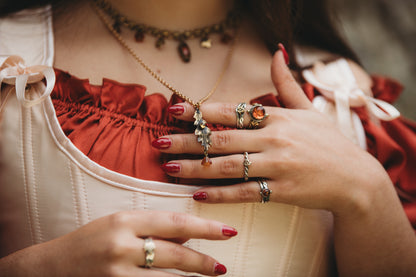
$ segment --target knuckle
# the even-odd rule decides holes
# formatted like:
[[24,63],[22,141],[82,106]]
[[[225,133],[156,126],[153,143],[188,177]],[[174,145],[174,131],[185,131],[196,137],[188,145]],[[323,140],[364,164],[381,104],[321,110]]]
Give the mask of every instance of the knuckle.
[[218,189],[220,190],[216,190],[215,193],[210,193],[210,195],[209,200],[210,198],[213,203],[220,203],[224,201],[224,198],[225,196],[222,190]]
[[183,163],[182,161],[182,166],[181,170],[182,174],[186,175],[195,176],[199,176],[201,168],[200,165],[201,164],[197,161],[184,161]]
[[241,166],[241,164],[233,160],[227,160],[229,159],[222,161],[220,164],[220,173],[225,176],[231,175],[237,171]]
[[284,163],[281,158],[279,159],[274,159],[270,161],[270,168],[272,172],[281,171],[284,169]]
[[119,228],[128,224],[130,223],[132,219],[132,215],[130,212],[124,211],[122,212],[118,212],[113,214],[109,216],[109,223],[110,227],[115,228]]
[[278,134],[275,132],[268,132],[270,133],[263,138],[266,145],[273,146],[275,147],[280,146],[280,140]]
[[226,132],[216,132],[214,136],[212,136],[212,145],[218,150],[225,150],[228,146],[230,143],[231,139],[230,134],[229,134]]
[[103,273],[99,276],[106,277],[121,277],[128,276],[125,271],[126,270],[123,270],[122,266],[118,264],[113,264],[108,266],[104,273]]
[[187,257],[187,253],[185,248],[177,244],[174,244],[170,250],[171,254],[171,257],[173,257],[173,262],[174,268],[178,268],[179,266],[183,264]]
[[243,185],[239,185],[238,188],[237,194],[239,199],[242,201],[247,201],[252,199],[252,193],[247,186]]
[[203,236],[206,237],[212,237],[213,235],[217,235],[218,233],[218,228],[215,224],[211,223],[208,223],[206,227],[207,228],[204,228],[203,232]]
[[192,142],[188,136],[180,136],[180,138],[178,137],[173,145],[177,144],[179,149],[177,150],[186,151],[184,150],[189,150],[192,145]]
[[221,106],[218,110],[219,115],[224,121],[229,122],[233,122],[236,120],[235,111],[235,105],[230,103],[226,103],[222,105]]
[[292,151],[291,151],[287,149],[280,151],[280,153],[279,158],[272,161],[271,160],[271,164],[275,172],[277,171],[281,173],[279,174],[284,174],[288,175],[295,174],[301,170],[305,170],[308,165],[303,163],[299,161],[298,156],[297,154]]
[[101,273],[102,275],[100,276],[107,277],[112,277],[119,276],[119,266],[117,265],[111,265],[107,266],[107,267],[105,271],[105,273]]
[[107,241],[107,244],[105,248],[106,256],[107,257],[111,260],[117,260],[127,255],[131,250],[131,248],[124,237],[124,236],[119,235],[115,235]]
[[179,213],[170,213],[169,215],[169,219],[173,225],[175,229],[179,232],[181,232],[185,230],[188,222],[188,218],[187,215]]

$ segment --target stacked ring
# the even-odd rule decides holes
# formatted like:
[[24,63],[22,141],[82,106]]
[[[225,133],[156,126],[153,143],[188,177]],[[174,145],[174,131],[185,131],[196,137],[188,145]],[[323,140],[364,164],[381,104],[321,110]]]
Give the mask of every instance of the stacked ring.
[[151,268],[153,264],[155,255],[154,251],[156,247],[152,239],[153,238],[146,238],[144,241],[143,249],[145,253],[145,268]]
[[267,182],[262,178],[258,178],[257,181],[259,183],[260,187],[261,203],[266,203],[270,201],[270,196],[272,192],[273,191],[269,189],[268,186]]
[[248,127],[249,129],[253,129],[257,128],[260,123],[269,116],[266,112],[265,108],[260,104],[256,103],[246,112],[249,114],[250,118],[251,119]]
[[239,104],[238,104],[235,110],[236,114],[237,124],[237,129],[242,129],[244,126],[244,115],[246,107],[246,103],[241,103]]
[[243,161],[244,169],[244,180],[247,181],[248,181],[249,177],[248,175],[249,167],[252,163],[249,159],[248,156],[248,152],[244,152],[244,163]]

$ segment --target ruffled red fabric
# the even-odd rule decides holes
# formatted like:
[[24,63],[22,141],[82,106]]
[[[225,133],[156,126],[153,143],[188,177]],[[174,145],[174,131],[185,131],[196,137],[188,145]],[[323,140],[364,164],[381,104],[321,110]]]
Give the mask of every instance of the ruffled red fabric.
[[[141,85],[133,84],[123,84],[105,78],[102,86],[94,86],[89,84],[88,80],[81,80],[62,71],[56,69],[56,83],[52,96],[57,116],[63,130],[77,148],[94,161],[109,169],[120,173],[138,178],[166,182],[180,182],[168,176],[160,169],[160,165],[166,161],[178,158],[162,154],[151,146],[151,142],[161,136],[174,133],[193,132],[192,124],[174,119],[167,111],[168,106],[183,101],[174,95],[169,101],[160,94],[145,95],[146,87]],[[365,109],[360,107],[356,111],[362,121],[367,137],[368,151],[376,157],[384,166],[396,187],[406,212],[414,227],[416,227],[416,124],[401,117],[392,121],[377,124],[371,121]],[[390,79],[379,77],[373,77],[373,92],[375,97],[391,103],[398,98],[402,89],[400,84]],[[266,106],[282,106],[277,96],[270,93],[254,99],[250,103],[260,103]],[[303,89],[310,100],[319,94],[310,84],[304,84]],[[215,130],[228,129],[219,125],[209,126]]]

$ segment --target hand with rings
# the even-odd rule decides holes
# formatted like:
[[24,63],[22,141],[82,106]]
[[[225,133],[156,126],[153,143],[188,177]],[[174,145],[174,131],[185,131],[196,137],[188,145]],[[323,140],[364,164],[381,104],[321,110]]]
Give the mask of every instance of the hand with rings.
[[[173,160],[161,167],[170,175],[181,178],[208,179],[241,178],[241,183],[222,187],[214,186],[201,189],[195,192],[194,199],[208,203],[275,202],[291,204],[308,208],[325,209],[342,214],[348,214],[352,207],[358,208],[372,196],[373,182],[385,187],[392,186],[388,176],[377,160],[344,137],[334,124],[315,109],[293,77],[285,63],[282,55],[279,51],[274,57],[272,67],[272,79],[281,101],[286,108],[276,107],[265,107],[258,105],[219,103],[206,103],[200,107],[207,122],[238,128],[235,130],[213,131],[211,136],[212,142],[210,153],[216,155],[210,167],[201,167],[199,160]],[[178,153],[201,154],[201,148],[192,134],[175,134],[160,138],[159,142],[164,141],[168,146],[160,150],[165,153],[180,154]],[[176,118],[188,121],[192,120],[193,109],[190,105],[181,103],[175,106]],[[178,106],[182,106],[183,113],[178,115]],[[368,180],[369,172],[373,178]]]
[[[186,272],[192,272],[210,276],[216,276],[226,273],[226,267],[211,257],[181,245],[190,239],[226,240],[237,235],[237,231],[233,228],[216,221],[209,220],[186,214],[160,211],[123,211],[97,219],[62,237],[37,246],[37,253],[44,257],[50,265],[41,269],[51,268],[52,272],[42,272],[39,276],[145,276],[172,277],[181,275],[165,272],[160,269],[174,269]],[[25,255],[31,248],[24,250],[21,255]],[[57,255],[61,259],[56,259]]]

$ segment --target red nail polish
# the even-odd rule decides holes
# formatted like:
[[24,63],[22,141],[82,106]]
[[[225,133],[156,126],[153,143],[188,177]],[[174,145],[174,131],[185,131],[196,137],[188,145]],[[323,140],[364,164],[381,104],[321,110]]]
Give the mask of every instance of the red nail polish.
[[172,143],[172,141],[168,138],[160,138],[158,139],[157,139],[152,142],[152,146],[155,148],[160,149],[166,149],[170,147]]
[[208,196],[206,192],[198,192],[194,194],[193,197],[194,200],[206,200]]
[[162,170],[163,170],[168,173],[176,173],[180,172],[181,166],[180,168],[180,164],[174,163],[166,163],[162,165],[161,166]]
[[239,233],[233,228],[228,226],[224,226],[222,229],[222,231],[223,235],[231,237],[235,236]]
[[215,263],[214,270],[215,274],[221,275],[226,273],[227,271],[226,267],[223,265],[219,263]]
[[279,43],[278,46],[281,51],[282,51],[285,61],[286,65],[289,65],[290,62],[288,53],[287,52],[283,44],[281,43]]
[[184,108],[182,105],[173,105],[168,108],[168,112],[171,114],[178,116],[182,115],[183,114],[185,109]]

